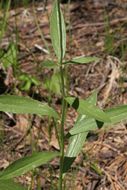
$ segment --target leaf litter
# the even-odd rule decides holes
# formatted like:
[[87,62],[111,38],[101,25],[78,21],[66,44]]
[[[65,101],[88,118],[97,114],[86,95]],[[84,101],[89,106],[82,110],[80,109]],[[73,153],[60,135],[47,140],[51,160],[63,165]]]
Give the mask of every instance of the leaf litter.
[[[70,13],[65,13],[68,20],[70,16],[70,27],[71,41],[68,36],[67,45],[70,52],[66,57],[73,56],[84,55],[91,56],[91,55],[103,58],[98,63],[80,66],[71,66],[69,70],[70,86],[69,94],[85,98],[89,96],[94,89],[98,89],[99,95],[98,100],[98,104],[104,108],[114,105],[122,104],[127,104],[126,79],[126,63],[127,65],[126,48],[123,53],[121,48],[126,42],[126,27],[127,15],[126,11],[127,3],[119,0],[102,2],[101,0],[94,1],[90,0],[80,2],[75,1],[70,4]],[[90,190],[127,190],[127,154],[126,150],[127,142],[127,129],[126,124],[121,124],[114,128],[107,130],[89,134],[87,143],[85,145],[82,152],[76,160],[66,178],[66,184],[69,189],[81,190],[85,189]],[[1,170],[11,162],[33,151],[31,144],[35,138],[35,146],[37,150],[53,150],[58,148],[54,134],[54,128],[51,126],[51,143],[49,140],[48,127],[48,118],[40,118],[36,115],[30,124],[26,117],[14,115],[5,117],[5,114],[1,113],[1,119],[4,129],[4,136],[1,143],[0,153],[1,163]],[[33,12],[32,5],[26,8],[20,7],[10,10],[10,15],[8,28],[5,37],[2,41],[2,48],[6,49],[9,44],[9,39],[12,35],[15,27],[15,16],[17,19],[17,25],[20,38],[19,43],[19,54],[18,59],[21,71],[36,77],[43,83],[46,75],[50,76],[53,71],[48,71],[39,64],[48,58],[45,45],[38,30]],[[35,10],[40,28],[49,47],[51,47],[51,40],[49,34],[49,25],[47,15],[51,9],[51,2],[48,3],[45,11],[42,3],[36,2],[35,6]],[[51,163],[53,169],[51,173],[45,168],[43,168],[43,173],[40,178],[42,189],[49,189],[52,173],[53,179],[58,179],[58,162],[56,160]],[[40,100],[47,100],[47,91],[42,84],[42,88],[38,87],[32,87],[28,95]],[[5,73],[4,81],[6,87],[4,90],[10,90],[14,83],[18,84],[10,67],[6,72],[2,69]],[[66,132],[71,128],[77,116],[74,110],[69,108],[67,120]],[[113,40],[112,42],[114,51],[106,52],[105,35],[113,35]],[[26,176],[23,176],[17,179],[23,184],[30,184],[30,179],[31,173]],[[60,106],[59,97],[54,97],[53,103],[58,111]],[[11,127],[10,123],[12,120],[17,121]],[[109,27],[108,34],[106,34],[106,26]],[[105,18],[105,14],[108,16],[109,22]],[[67,5],[62,5],[63,9],[66,8]],[[36,187],[36,181],[32,188]],[[29,125],[32,127],[29,132]],[[12,157],[12,150],[14,153]],[[123,61],[120,60],[124,57]],[[50,125],[53,125],[51,121]]]

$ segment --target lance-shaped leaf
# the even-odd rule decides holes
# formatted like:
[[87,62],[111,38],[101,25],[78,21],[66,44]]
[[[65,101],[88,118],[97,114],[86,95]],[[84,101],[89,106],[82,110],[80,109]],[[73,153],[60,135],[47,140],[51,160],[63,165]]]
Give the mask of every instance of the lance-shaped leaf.
[[0,181],[0,190],[27,190],[27,189],[19,184],[14,182],[11,180],[2,180],[4,181]]
[[[106,114],[110,117],[111,123],[112,124],[114,124],[125,121],[126,119],[127,121],[127,105],[121,105],[116,107],[108,109],[105,110]],[[106,123],[105,125],[107,125]]]
[[16,183],[11,180],[2,180],[4,181],[0,181],[0,190],[26,190],[28,189],[22,186],[17,183]]
[[34,169],[37,167],[38,167],[43,164],[45,164],[60,154],[57,152],[37,152],[39,153],[34,153],[30,156],[25,157],[18,160],[13,163],[4,170],[0,175],[0,180],[5,180],[10,179],[14,177],[16,177]]
[[105,112],[110,118],[110,122],[106,122],[102,123],[104,122],[98,122],[97,120],[98,124],[97,123],[98,127],[104,127],[106,128],[108,126],[113,127],[113,125],[115,125],[121,122],[122,122],[122,123],[127,121],[127,105],[122,105],[115,107],[106,109]]
[[91,130],[93,130],[98,129],[97,124],[95,120],[95,119],[87,117],[88,116],[82,115],[75,124],[75,126],[68,132],[72,135],[74,135],[79,133],[88,132]]
[[53,108],[49,107],[46,103],[42,103],[38,101],[34,100],[33,99],[19,96],[9,95],[1,95],[0,98],[0,111],[7,112],[17,113],[24,114],[37,114],[42,116],[43,115],[49,116],[51,117],[58,118],[58,114],[57,113]]
[[[66,152],[66,156],[69,157],[76,157],[80,152],[82,147],[85,142],[86,138],[88,134],[88,130],[87,132],[81,133],[79,133],[70,137],[69,142],[69,144]],[[80,120],[82,116],[79,116],[78,119],[80,123]],[[84,124],[84,129],[85,127],[85,122]],[[78,122],[77,123],[78,125]],[[80,128],[80,125],[79,126]],[[74,127],[75,129],[75,126]]]
[[[109,108],[105,110],[105,112],[110,119],[110,122],[98,122],[97,120],[95,124],[95,120],[91,118],[83,116],[79,123],[79,127],[76,123],[75,125],[76,126],[72,128],[69,132],[71,135],[80,134],[78,133],[88,132],[86,131],[97,129],[97,125],[99,127],[104,127],[106,128],[108,126],[112,126],[117,124],[121,122],[126,122],[127,120],[127,105],[122,105],[112,108],[109,109]],[[84,121],[85,123],[85,128],[84,125]]]
[[63,58],[65,54],[66,46],[66,32],[64,20],[63,15],[61,9],[59,12],[59,8],[57,0],[55,0],[52,11],[50,19],[50,31],[52,43],[55,53],[59,61],[60,61],[61,57]]
[[105,122],[110,122],[110,117],[104,112],[96,106],[90,103],[89,101],[75,98],[71,97],[67,97],[66,100],[72,107],[75,103],[76,102],[77,102],[76,104],[78,105],[77,108],[78,113],[84,115],[88,116],[100,121]]
[[70,137],[69,142],[69,144],[64,158],[64,162],[63,173],[66,173],[70,168],[76,157],[77,157],[81,150],[86,140],[88,133],[89,132],[83,132],[85,133],[80,133],[76,135]]
[[69,61],[65,62],[65,64],[87,64],[92,62],[99,61],[99,58],[95,57],[91,57],[79,56],[81,57],[76,57]]
[[99,123],[100,127],[104,127],[106,128],[107,126],[111,126],[112,128],[112,126],[117,124],[121,122],[126,122],[127,120],[127,105],[121,105],[113,108],[109,108],[105,110],[105,113],[110,117],[110,121],[112,122]]
[[[86,122],[88,119],[85,115],[79,115],[75,124],[73,128],[71,129],[74,129],[74,133],[76,128],[77,131],[77,128],[84,127],[84,131],[86,127],[87,126],[87,130],[85,132],[79,133],[70,137],[69,142],[69,144],[67,148],[64,160],[64,164],[63,173],[66,173],[77,156],[80,152],[84,144],[89,131],[88,128],[91,129],[91,123],[88,127],[88,125],[86,125],[86,123],[88,124],[88,122]],[[95,92],[86,100],[90,103],[94,105],[96,104],[97,98],[97,93]],[[89,118],[89,121],[93,120],[91,121],[94,122],[93,127],[94,130],[97,126],[96,121],[91,118]],[[92,122],[89,122],[90,123]],[[73,133],[73,130],[72,131]]]

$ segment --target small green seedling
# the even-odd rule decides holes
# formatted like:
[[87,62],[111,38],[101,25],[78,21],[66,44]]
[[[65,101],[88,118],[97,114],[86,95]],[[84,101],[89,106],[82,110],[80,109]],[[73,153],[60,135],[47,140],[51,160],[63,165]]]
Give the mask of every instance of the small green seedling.
[[24,91],[29,91],[32,85],[37,86],[40,84],[39,80],[36,79],[36,78],[25,73],[23,75],[22,73],[19,77],[19,81],[22,81],[20,83],[20,87],[19,88]]
[[8,47],[6,51],[1,50],[0,55],[0,59],[3,66],[6,71],[10,66],[13,68],[13,69],[15,77],[18,79],[19,83],[19,88],[24,91],[29,91],[32,85],[38,86],[40,84],[39,80],[38,80],[33,76],[29,75],[26,73],[22,73],[18,67],[17,60],[17,47],[15,43],[11,42]]
[[6,69],[10,66],[11,66],[15,69],[16,69],[17,63],[17,51],[16,44],[12,42],[13,43],[10,43],[6,51],[4,52],[1,51],[1,58],[0,56],[1,60],[1,61],[5,69]]

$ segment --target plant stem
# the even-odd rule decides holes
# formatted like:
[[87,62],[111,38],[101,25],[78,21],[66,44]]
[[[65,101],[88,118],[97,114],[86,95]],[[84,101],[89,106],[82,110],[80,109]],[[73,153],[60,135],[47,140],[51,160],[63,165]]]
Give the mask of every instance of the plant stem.
[[60,165],[60,169],[59,184],[59,189],[62,190],[63,174],[64,158],[64,128],[66,113],[66,107],[65,94],[64,83],[64,79],[63,72],[64,74],[63,70],[62,65],[60,68],[61,82],[62,99],[62,106],[61,121],[61,128],[60,132],[61,148],[61,154]]
[[63,59],[63,41],[62,36],[63,38],[62,34],[63,30],[62,32],[61,14],[60,5],[60,0],[57,0],[58,6],[59,22],[60,38],[60,46],[61,56],[59,62],[60,67],[59,68],[60,70],[61,84],[62,101],[61,116],[61,121],[60,138],[60,146],[61,144],[60,148],[61,152],[60,164],[60,168],[59,185],[59,190],[62,190],[63,188],[63,174],[64,158],[64,128],[66,113],[66,106],[65,95],[66,97],[65,91],[64,76]]

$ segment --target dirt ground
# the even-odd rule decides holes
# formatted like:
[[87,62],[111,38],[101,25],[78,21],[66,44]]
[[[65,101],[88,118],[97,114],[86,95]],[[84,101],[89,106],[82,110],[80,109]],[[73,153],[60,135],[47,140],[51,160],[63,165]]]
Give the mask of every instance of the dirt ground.
[[[67,27],[67,58],[82,55],[99,57],[100,61],[88,65],[76,66],[71,66],[68,73],[70,84],[69,94],[85,98],[89,96],[96,88],[98,92],[98,105],[103,108],[109,107],[122,104],[127,104],[127,73],[126,75],[127,57],[127,2],[123,0],[106,1],[98,0],[83,0],[81,1],[71,1],[71,4],[62,4],[62,8],[65,15],[65,19]],[[43,2],[36,2],[34,6],[31,4],[26,7],[19,7],[10,10],[10,15],[8,23],[8,29],[6,34],[1,43],[1,48],[6,49],[10,41],[15,38],[15,31],[17,28],[18,34],[18,46],[19,54],[18,58],[19,68],[24,72],[37,77],[41,84],[41,86],[33,87],[27,92],[20,91],[17,87],[18,83],[11,67],[4,71],[1,64],[0,82],[1,82],[0,94],[7,92],[14,93],[14,86],[16,94],[28,95],[41,101],[48,100],[48,93],[43,84],[45,76],[51,76],[51,72],[43,68],[43,63],[49,56],[46,50],[47,46],[51,49],[51,54],[54,59],[54,56],[51,45],[51,41],[49,33],[49,14],[53,3],[50,0],[45,7]],[[88,138],[81,153],[74,163],[71,170],[68,173],[65,180],[67,190],[127,190],[127,127],[126,123],[121,123],[113,128],[105,130],[100,130],[95,133],[91,133]],[[48,123],[46,118],[39,118],[38,116],[18,115],[5,113],[1,113],[0,118],[1,128],[0,165],[0,169],[4,169],[13,161],[25,155],[30,153],[34,150],[57,150],[59,149],[52,123]],[[36,190],[36,183],[39,181],[41,189],[45,190],[50,189],[56,189],[56,182],[58,178],[58,160],[51,161],[51,165],[48,171],[45,166],[37,170],[36,180],[32,185]],[[75,111],[69,108],[67,119],[66,131],[72,126],[76,116]],[[17,178],[17,180],[23,184],[27,185],[31,183],[31,172],[27,175]],[[53,104],[59,112],[61,102],[59,96],[53,96]],[[49,138],[48,130],[51,130],[51,137]]]

